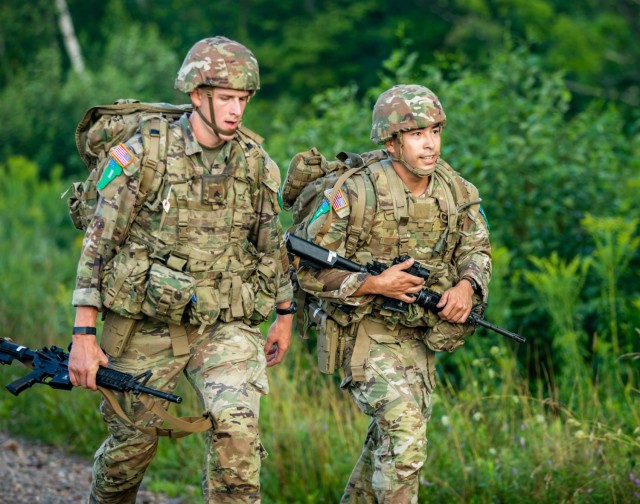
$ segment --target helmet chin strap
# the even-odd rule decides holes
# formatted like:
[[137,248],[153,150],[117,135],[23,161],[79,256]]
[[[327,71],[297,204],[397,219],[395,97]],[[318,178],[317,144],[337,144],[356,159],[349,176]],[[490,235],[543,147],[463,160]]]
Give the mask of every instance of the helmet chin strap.
[[403,159],[403,149],[402,136],[403,135],[399,134],[395,136],[398,140],[399,146],[399,156],[397,157],[392,156],[391,160],[401,163],[408,170],[415,175],[422,178],[430,176],[435,170],[435,166],[425,169],[418,169],[410,165],[407,161]]
[[213,93],[211,88],[207,88],[206,91],[207,96],[211,120],[207,119],[202,112],[199,107],[195,110],[201,118],[213,131],[217,135],[232,136],[235,134],[235,130],[226,130],[221,128],[216,125],[215,120],[215,115],[213,105]]

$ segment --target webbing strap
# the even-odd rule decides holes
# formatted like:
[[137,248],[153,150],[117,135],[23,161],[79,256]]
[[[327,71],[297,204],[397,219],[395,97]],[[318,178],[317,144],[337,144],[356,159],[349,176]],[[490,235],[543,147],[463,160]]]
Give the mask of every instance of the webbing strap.
[[370,340],[365,327],[366,323],[366,318],[359,323],[356,335],[355,343],[350,363],[352,378],[353,382],[360,382],[364,381],[365,377],[364,369],[366,360],[369,355],[370,347]]
[[356,191],[358,195],[356,199],[356,203],[352,210],[351,215],[349,230],[345,246],[346,248],[346,255],[349,257],[353,255],[357,249],[358,242],[363,232],[366,206],[366,190],[364,181],[362,177],[358,176],[353,179],[356,185]]
[[244,313],[242,301],[242,278],[236,274],[231,277],[231,303],[230,307],[231,311],[231,316],[235,319],[244,317]]
[[208,416],[196,417],[177,417],[170,415],[166,409],[162,407],[158,401],[146,395],[140,395],[140,400],[146,409],[150,411],[172,428],[156,427],[147,427],[138,425],[129,418],[123,410],[118,401],[113,391],[102,387],[98,387],[99,391],[115,412],[123,421],[144,433],[153,436],[163,436],[173,438],[180,438],[193,433],[203,432],[214,427],[211,420]]
[[[338,192],[341,188],[345,181],[355,173],[362,169],[360,165],[359,167],[352,168],[343,173],[338,179],[332,189],[327,199],[332,209],[333,202]],[[321,238],[327,233],[329,229],[333,219],[333,212],[329,212],[326,220],[321,230],[316,235]]]
[[183,356],[188,355],[190,350],[189,346],[187,330],[184,326],[169,323],[168,325],[170,337],[171,338],[172,350],[175,357]]
[[403,184],[396,172],[391,162],[382,162],[380,165],[386,177],[391,194],[394,210],[394,216],[398,225],[399,256],[409,253],[408,243],[409,239],[407,226],[409,221],[407,201]]
[[450,186],[450,178],[444,170],[437,166],[433,174],[434,177],[440,179],[440,183],[444,188],[447,210],[447,225],[435,246],[433,250],[437,255],[442,255],[448,235],[451,229],[455,230],[457,228],[458,216],[459,216],[454,196]]
[[149,120],[148,128],[149,150],[145,158],[142,174],[142,178],[140,182],[138,201],[142,202],[146,200],[146,195],[151,186],[154,179],[159,161],[164,157],[161,152],[162,143],[161,140],[162,138],[166,139],[167,131],[167,122],[155,117]]
[[186,247],[188,243],[189,218],[187,189],[186,184],[182,184],[174,186],[174,191],[177,203],[178,223],[178,227],[177,231],[178,237],[178,246]]

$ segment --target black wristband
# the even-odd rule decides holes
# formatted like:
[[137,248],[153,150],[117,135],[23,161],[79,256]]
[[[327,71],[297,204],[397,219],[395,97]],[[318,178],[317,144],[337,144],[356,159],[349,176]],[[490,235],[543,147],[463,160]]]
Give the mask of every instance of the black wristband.
[[477,283],[473,278],[466,276],[461,279],[461,280],[465,280],[469,282],[475,294],[481,294],[480,288],[479,287]]
[[279,315],[285,315],[292,314],[296,313],[297,309],[297,303],[294,301],[292,301],[289,307],[283,309],[276,307],[276,313]]
[[84,334],[97,335],[97,332],[96,327],[80,326],[74,326],[72,330],[72,334],[74,335],[79,334]]

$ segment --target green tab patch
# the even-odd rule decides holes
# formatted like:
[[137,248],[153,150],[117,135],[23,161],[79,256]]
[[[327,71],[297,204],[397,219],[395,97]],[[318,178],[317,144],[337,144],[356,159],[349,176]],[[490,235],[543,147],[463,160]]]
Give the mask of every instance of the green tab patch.
[[480,204],[480,208],[479,210],[485,221],[487,226],[487,229],[490,230],[490,226],[488,220],[488,219],[482,206]]
[[97,185],[97,189],[100,191],[104,189],[109,183],[123,172],[122,167],[112,158],[109,163],[105,169]]
[[310,225],[312,223],[322,215],[329,212],[330,207],[327,199],[325,198],[322,202],[322,203],[311,218],[309,222]]
[[280,207],[280,209],[284,209],[284,205],[282,197],[281,191],[279,188],[277,194],[278,203]]

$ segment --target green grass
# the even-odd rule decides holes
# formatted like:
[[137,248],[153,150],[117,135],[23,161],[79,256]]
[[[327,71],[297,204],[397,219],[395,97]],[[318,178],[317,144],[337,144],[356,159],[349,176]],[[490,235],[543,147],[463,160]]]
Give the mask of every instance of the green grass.
[[[494,334],[479,333],[453,354],[438,354],[440,383],[434,396],[432,418],[428,425],[428,460],[420,476],[420,502],[487,503],[640,503],[640,355],[638,351],[638,290],[622,297],[618,283],[633,287],[636,273],[628,259],[638,252],[636,222],[591,219],[586,224],[596,243],[597,264],[590,258],[532,258],[532,271],[510,271],[510,253],[496,247],[492,288],[493,304],[487,320],[508,327],[514,308],[512,297],[519,277],[528,281],[552,327],[537,334],[525,334],[528,343],[518,346]],[[295,337],[284,363],[269,370],[271,393],[263,399],[260,422],[263,443],[270,454],[263,464],[262,479],[264,503],[336,503],[360,452],[368,421],[339,387],[339,376],[325,376],[316,371],[312,344]],[[0,169],[0,328],[0,335],[32,348],[68,344],[73,315],[70,299],[81,234],[70,231],[59,196],[65,187],[55,174],[50,182],[37,182],[35,166],[18,157]],[[97,408],[101,396],[85,390],[59,391],[38,384],[16,398],[0,387],[0,429],[62,447],[90,459],[107,433]],[[193,435],[177,440],[163,439],[145,480],[146,487],[199,504],[204,435]],[[191,390],[182,383],[178,391],[185,401],[172,411],[178,415],[198,415],[199,407]],[[0,384],[5,385],[29,372],[23,366],[0,366]],[[601,300],[581,293],[586,275],[600,282]],[[597,331],[587,335],[583,321],[584,313],[598,314]]]
[[[590,405],[582,410],[574,410],[551,399],[553,394],[541,393],[537,398],[527,392],[527,384],[510,362],[515,358],[505,346],[487,347],[487,341],[479,339],[458,351],[457,363],[440,363],[457,366],[463,386],[455,389],[451,382],[442,379],[434,397],[432,418],[428,425],[428,461],[421,475],[420,502],[510,502],[517,497],[518,502],[556,503],[561,502],[635,502],[640,494],[640,428],[637,360],[617,360],[617,366],[635,381],[612,388],[599,388],[595,381],[582,389],[589,392],[582,402]],[[265,503],[337,503],[364,439],[367,421],[338,386],[335,377],[322,376],[311,367],[311,356],[303,341],[295,340],[285,364],[269,370],[271,392],[263,401],[261,416],[262,439],[269,453],[262,470],[263,499]],[[0,400],[0,428],[63,447],[90,458],[106,433],[97,411],[98,395],[82,390],[64,392],[37,385],[17,398],[2,392]],[[158,453],[144,481],[148,488],[199,503],[203,434],[176,440],[162,439]],[[199,411],[193,394],[184,386],[180,391],[186,400],[174,413],[184,415]],[[27,371],[17,365],[0,368],[0,379],[5,384]],[[470,358],[475,353],[485,352],[484,358]]]

